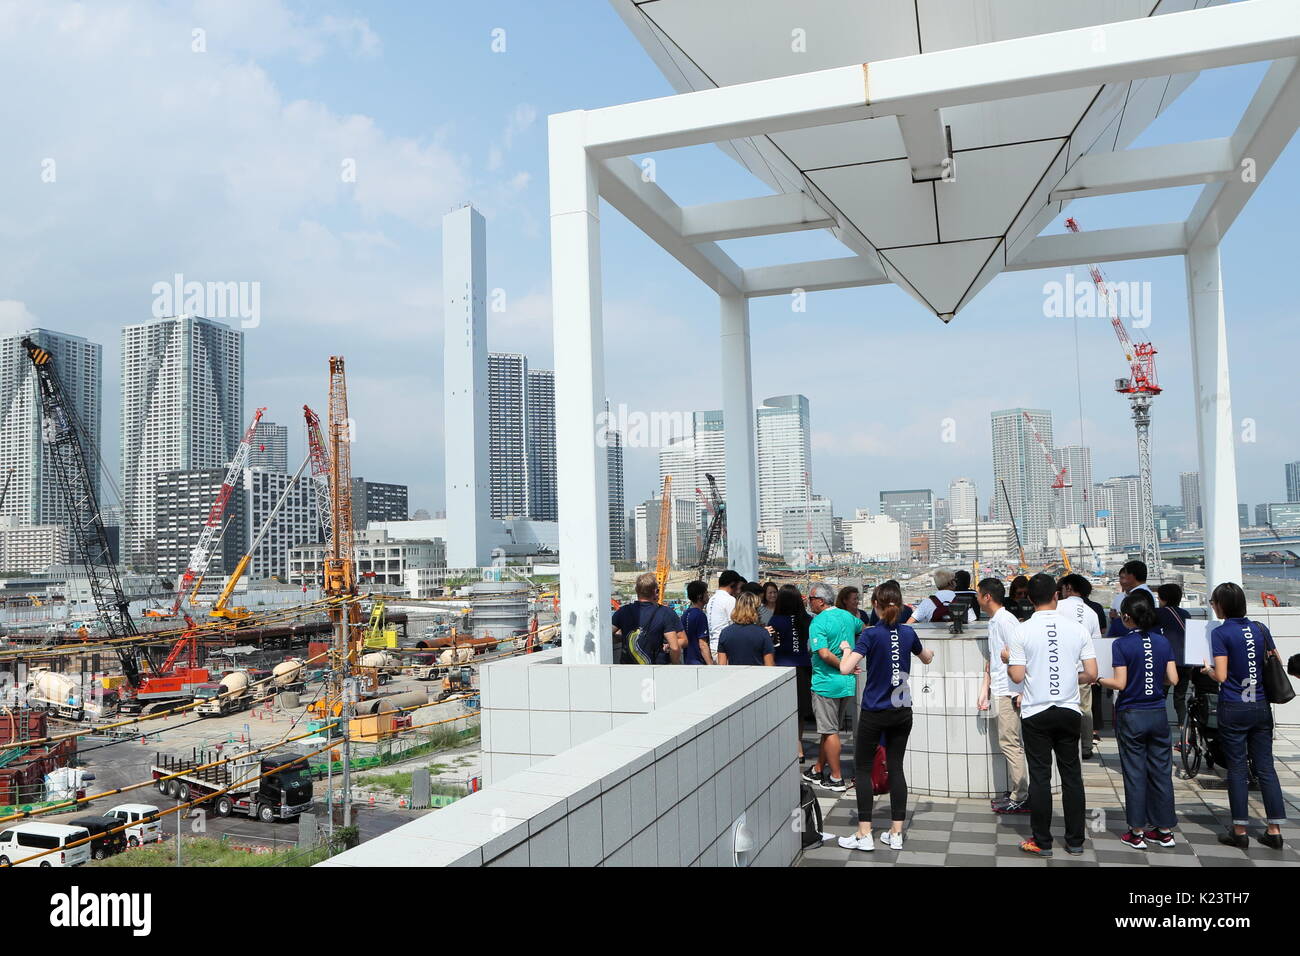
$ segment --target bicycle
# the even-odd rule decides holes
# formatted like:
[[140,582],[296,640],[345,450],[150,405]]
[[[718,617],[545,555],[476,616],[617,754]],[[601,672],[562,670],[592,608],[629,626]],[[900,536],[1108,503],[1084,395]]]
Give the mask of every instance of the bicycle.
[[1217,741],[1217,706],[1218,694],[1203,688],[1193,678],[1187,692],[1185,717],[1181,728],[1180,739],[1181,762],[1187,779],[1195,779],[1203,762],[1208,770],[1212,770],[1217,762],[1222,763]]

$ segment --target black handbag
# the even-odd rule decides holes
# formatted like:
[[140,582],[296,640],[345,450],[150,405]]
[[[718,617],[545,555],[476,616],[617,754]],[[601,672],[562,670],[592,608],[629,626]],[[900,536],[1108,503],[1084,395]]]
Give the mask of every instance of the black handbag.
[[1271,651],[1265,658],[1262,679],[1263,687],[1267,701],[1271,704],[1279,705],[1288,703],[1296,696],[1294,688],[1281,660]]

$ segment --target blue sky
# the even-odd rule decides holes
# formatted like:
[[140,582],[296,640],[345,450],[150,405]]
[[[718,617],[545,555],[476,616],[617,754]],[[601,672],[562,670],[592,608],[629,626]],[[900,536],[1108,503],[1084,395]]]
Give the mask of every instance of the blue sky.
[[[38,325],[85,335],[105,346],[105,457],[116,463],[119,328],[150,317],[153,283],[183,272],[187,279],[261,282],[262,322],[247,331],[246,406],[269,405],[268,418],[290,425],[292,455],[302,451],[300,406],[322,406],[328,355],[345,354],[356,433],[354,473],[411,485],[411,507],[442,507],[440,219],[453,204],[472,200],[489,219],[489,286],[506,290],[507,312],[490,314],[490,347],[527,352],[538,368],[551,362],[545,115],[664,95],[671,89],[604,0],[529,3],[299,3],[214,0],[154,4],[112,0],[85,6],[19,1],[0,8],[0,50],[14,95],[0,103],[7,143],[0,162],[0,327]],[[1136,471],[1136,452],[1126,403],[1109,389],[1126,369],[1105,321],[1080,322],[1083,409],[1077,400],[1073,326],[1042,316],[1042,284],[1062,276],[1058,271],[1001,275],[948,327],[892,286],[814,294],[796,324],[782,298],[754,302],[755,398],[800,391],[810,398],[814,431],[813,486],[844,514],[876,503],[880,489],[930,487],[943,495],[952,477],[972,476],[985,502],[990,490],[989,411],[1020,405],[1052,409],[1058,445],[1082,439],[1093,448],[1095,480]],[[1222,247],[1236,420],[1253,419],[1255,441],[1238,444],[1240,499],[1250,503],[1284,498],[1282,464],[1300,457],[1294,422],[1294,241],[1300,162],[1293,144],[1260,187]],[[717,308],[714,295],[610,209],[602,218],[608,390],[612,402],[647,411],[718,407]],[[1108,277],[1153,284],[1152,338],[1165,394],[1156,401],[1154,432],[1156,500],[1177,502],[1179,472],[1196,468],[1182,260],[1107,264]],[[1136,143],[1141,146],[1230,134],[1263,68],[1253,66],[1205,73]],[[657,156],[659,184],[681,204],[764,194],[765,188],[712,146]],[[1077,202],[1069,210],[1090,229],[1184,218],[1196,190],[1178,189]],[[742,265],[845,253],[823,234],[730,243]],[[655,450],[628,452],[628,505],[655,492]],[[945,418],[957,420],[957,442],[938,440]],[[356,183],[340,181],[344,159],[356,161]],[[56,160],[57,181],[41,182],[42,162]],[[490,49],[496,28],[505,30],[506,52]],[[204,52],[192,50],[195,28],[203,29]],[[955,373],[951,356],[970,357]]]

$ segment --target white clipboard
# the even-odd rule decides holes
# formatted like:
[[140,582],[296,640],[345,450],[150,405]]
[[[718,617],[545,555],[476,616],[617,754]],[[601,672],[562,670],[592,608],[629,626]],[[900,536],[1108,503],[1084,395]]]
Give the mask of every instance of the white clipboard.
[[1185,647],[1183,665],[1201,666],[1207,662],[1213,664],[1210,643],[1210,621],[1193,619],[1189,619],[1184,622],[1185,630]]
[[1112,664],[1112,646],[1115,638],[1100,638],[1093,641],[1099,678],[1113,678],[1115,673]]

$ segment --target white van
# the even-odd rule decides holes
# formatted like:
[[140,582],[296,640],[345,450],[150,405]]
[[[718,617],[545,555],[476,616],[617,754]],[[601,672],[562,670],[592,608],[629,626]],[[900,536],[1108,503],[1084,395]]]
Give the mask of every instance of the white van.
[[[85,827],[37,822],[18,823],[0,832],[0,866],[10,866],[69,867],[84,864],[91,859],[91,846],[89,840],[89,832]],[[68,844],[80,840],[88,841],[78,846],[63,850]]]
[[163,839],[162,826],[158,818],[160,811],[157,806],[131,803],[118,805],[103,813],[104,818],[115,818],[121,824],[129,825],[125,831],[127,845],[132,848]]

